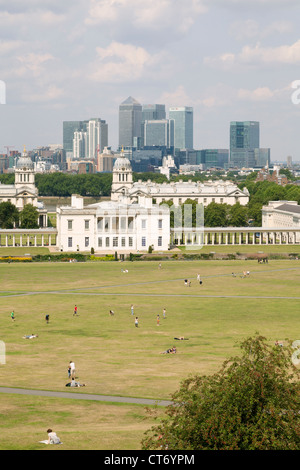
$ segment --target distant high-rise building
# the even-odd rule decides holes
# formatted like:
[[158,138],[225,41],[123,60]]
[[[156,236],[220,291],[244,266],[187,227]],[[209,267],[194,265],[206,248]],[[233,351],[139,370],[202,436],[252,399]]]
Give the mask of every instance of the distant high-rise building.
[[138,142],[138,139],[141,138],[142,111],[142,105],[138,101],[131,97],[128,97],[119,107],[119,147],[134,147],[134,142]]
[[250,149],[259,148],[260,144],[260,135],[259,122],[255,121],[244,121],[240,122],[234,121],[230,123],[230,149]]
[[63,148],[67,154],[68,152],[73,153],[73,144],[74,132],[78,131],[82,131],[86,130],[85,128],[84,121],[64,121],[63,124]]
[[98,118],[93,118],[88,121],[87,126],[87,137],[88,141],[87,150],[87,158],[91,158],[91,159],[96,157],[98,152],[101,153],[104,148],[108,146],[108,126],[105,121]]
[[81,121],[63,121],[63,148],[68,156],[75,158],[95,158],[98,151],[103,152],[104,147],[108,146],[108,127],[107,123],[99,118],[91,118],[93,119]]
[[168,148],[174,147],[174,120],[161,119],[163,120],[146,120],[143,124],[143,128],[144,132],[143,137],[143,146],[149,147],[150,146],[164,146]]
[[81,159],[86,157],[87,153],[87,132],[81,131],[75,131],[73,137],[73,158],[76,159]]
[[247,167],[255,165],[254,149],[259,149],[260,143],[260,137],[259,122],[255,121],[232,121],[230,124],[230,163],[234,166],[241,167],[245,166]]
[[169,119],[174,121],[174,144],[175,148],[180,149],[193,149],[193,107],[170,107],[169,110]]
[[147,105],[142,105],[142,122],[147,121],[157,120],[161,120],[166,119],[166,116],[165,105],[161,104],[145,104]]

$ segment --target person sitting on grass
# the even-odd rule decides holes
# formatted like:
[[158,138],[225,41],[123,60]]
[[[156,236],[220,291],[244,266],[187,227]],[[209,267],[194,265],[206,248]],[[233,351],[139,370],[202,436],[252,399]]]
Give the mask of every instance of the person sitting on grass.
[[87,384],[80,384],[78,381],[77,383],[73,377],[71,381],[71,382],[66,384],[67,387],[82,387],[86,385]]

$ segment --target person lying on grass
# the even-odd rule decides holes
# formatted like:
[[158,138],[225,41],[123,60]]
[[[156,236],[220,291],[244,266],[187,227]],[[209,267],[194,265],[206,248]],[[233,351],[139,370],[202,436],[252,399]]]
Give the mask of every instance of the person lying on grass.
[[161,354],[174,354],[176,353],[176,349],[177,348],[173,347],[168,349],[167,350],[160,353]]

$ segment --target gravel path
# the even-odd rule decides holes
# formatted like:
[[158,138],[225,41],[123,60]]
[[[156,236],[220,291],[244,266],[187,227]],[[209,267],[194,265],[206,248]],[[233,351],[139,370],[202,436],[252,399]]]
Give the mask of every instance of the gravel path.
[[139,398],[122,397],[101,395],[80,393],[76,391],[70,393],[66,392],[45,391],[41,390],[22,389],[16,388],[4,387],[0,387],[0,393],[16,394],[23,395],[31,395],[49,397],[61,398],[98,401],[105,402],[109,402],[145,405],[152,406],[150,405],[167,406],[173,402],[165,400],[155,400]]

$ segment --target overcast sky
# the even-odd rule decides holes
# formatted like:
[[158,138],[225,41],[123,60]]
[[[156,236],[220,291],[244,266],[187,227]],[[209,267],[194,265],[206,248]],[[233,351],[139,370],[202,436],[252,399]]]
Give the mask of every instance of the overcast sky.
[[299,161],[300,105],[292,102],[293,82],[300,79],[300,0],[147,0],[38,0],[0,0],[0,79],[6,83],[6,104],[0,104],[0,153],[5,153],[8,145],[20,150],[25,146],[29,150],[38,146],[62,143],[63,120],[83,120],[96,117],[106,120],[109,130],[109,144],[114,150],[118,144],[118,107],[128,96],[132,96],[142,104],[160,103],[169,106],[194,106],[194,148],[229,148],[229,121],[256,120],[260,122],[261,147],[271,147],[271,160],[285,160],[288,155]]

